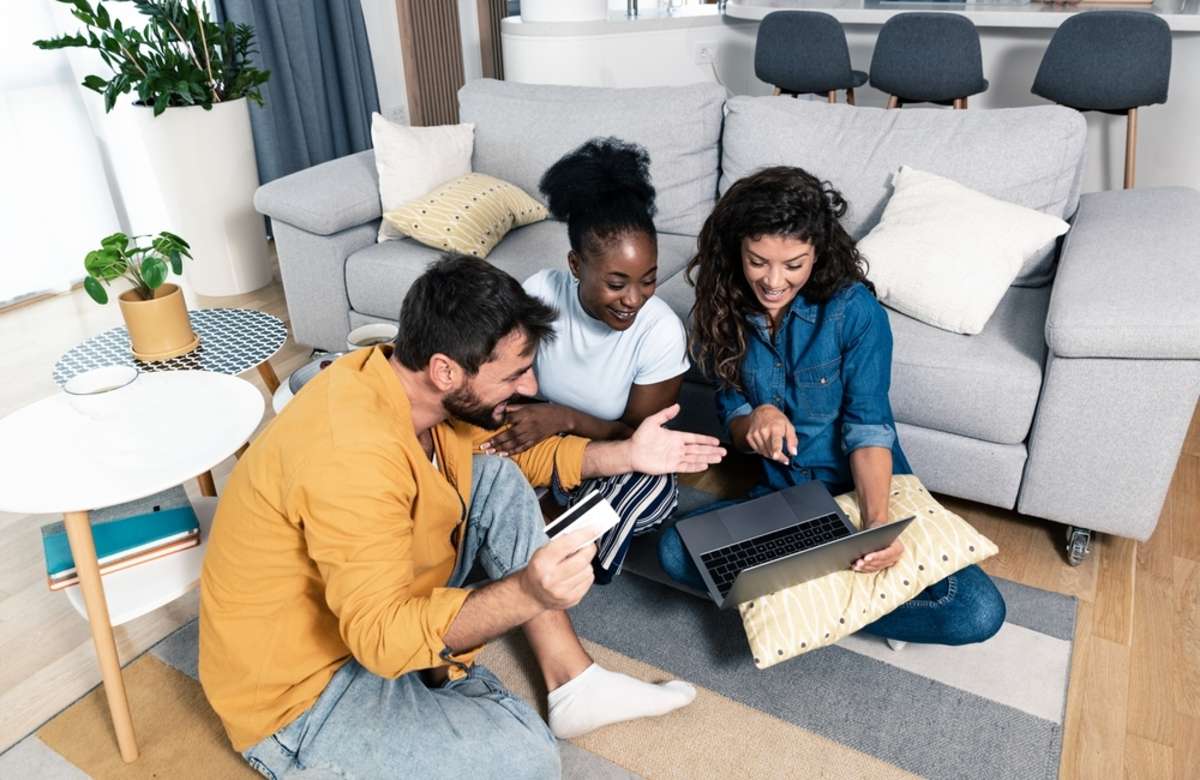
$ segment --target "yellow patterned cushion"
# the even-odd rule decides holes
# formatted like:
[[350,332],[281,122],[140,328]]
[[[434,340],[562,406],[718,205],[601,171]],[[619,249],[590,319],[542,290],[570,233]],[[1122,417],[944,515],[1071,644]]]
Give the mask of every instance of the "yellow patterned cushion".
[[510,229],[545,219],[548,215],[546,208],[516,186],[496,178],[478,173],[470,173],[444,184],[429,194],[384,214],[384,219],[398,231],[436,249],[452,250],[484,259]]
[[[738,606],[756,666],[762,669],[822,646],[832,644],[888,613],[917,595],[921,590],[959,570],[994,555],[999,548],[961,518],[941,506],[913,475],[896,475],[892,480],[888,515],[896,520],[913,514],[917,517],[899,537],[906,550],[897,565],[878,573],[866,574],[842,570]],[[835,498],[854,526],[861,527],[861,517],[854,492]]]

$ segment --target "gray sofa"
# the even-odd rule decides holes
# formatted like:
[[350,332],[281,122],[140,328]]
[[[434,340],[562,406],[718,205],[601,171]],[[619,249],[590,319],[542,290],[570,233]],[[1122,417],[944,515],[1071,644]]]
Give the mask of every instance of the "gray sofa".
[[[801,165],[842,190],[851,205],[844,224],[859,239],[875,225],[888,197],[890,176],[902,163],[946,176],[985,193],[1063,217],[1073,226],[1058,248],[1028,263],[981,334],[954,335],[889,310],[895,340],[892,399],[901,439],[917,474],[936,491],[1077,527],[1074,563],[1081,559],[1089,529],[1144,540],[1153,532],[1200,389],[1200,275],[1196,247],[1200,238],[1200,194],[1187,187],[1079,194],[1087,126],[1077,112],[1056,106],[995,110],[884,110],[774,97],[727,97],[717,85],[625,90],[535,86],[485,80],[470,83],[459,92],[462,121],[476,124],[473,169],[513,182],[535,196],[540,174],[560,155],[594,135],[615,135],[647,147],[659,199],[660,295],[685,320],[694,300],[682,270],[694,250],[695,237],[718,196],[735,180],[766,164]],[[272,218],[289,312],[296,341],[324,350],[341,349],[348,330],[362,323],[396,319],[403,294],[437,252],[409,240],[375,243],[381,208],[372,151],[326,163],[263,186],[254,198],[258,210]],[[565,225],[550,220],[510,232],[488,259],[521,279],[546,266],[563,266],[568,248]],[[684,426],[714,431],[712,389],[695,373],[684,386]]]

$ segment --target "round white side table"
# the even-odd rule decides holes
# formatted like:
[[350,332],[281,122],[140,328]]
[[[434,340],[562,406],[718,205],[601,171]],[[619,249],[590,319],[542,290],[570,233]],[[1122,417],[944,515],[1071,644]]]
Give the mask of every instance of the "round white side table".
[[[0,510],[29,514],[62,513],[80,581],[78,589],[85,606],[121,755],[127,763],[136,760],[138,752],[93,539],[88,511],[152,495],[206,472],[237,451],[251,436],[264,415],[263,395],[251,384],[234,376],[200,371],[174,371],[139,375],[130,386],[113,392],[105,408],[85,415],[62,392],[29,405],[0,420]],[[162,598],[154,590],[154,569],[137,572],[121,581],[119,615],[125,617]],[[196,507],[202,518],[211,511]]]

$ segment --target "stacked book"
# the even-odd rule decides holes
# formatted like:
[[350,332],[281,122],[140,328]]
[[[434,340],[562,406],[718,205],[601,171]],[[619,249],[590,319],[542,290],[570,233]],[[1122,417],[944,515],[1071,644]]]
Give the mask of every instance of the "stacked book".
[[[92,531],[101,575],[121,570],[197,546],[200,542],[200,531],[198,519],[181,487],[147,499],[92,513]],[[59,590],[78,583],[78,576],[63,522],[58,522],[41,527],[50,590]]]

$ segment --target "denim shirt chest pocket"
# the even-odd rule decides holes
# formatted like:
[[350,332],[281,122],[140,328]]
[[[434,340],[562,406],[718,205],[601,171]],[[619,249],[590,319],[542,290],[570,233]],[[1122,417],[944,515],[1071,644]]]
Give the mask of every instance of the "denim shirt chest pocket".
[[793,369],[792,374],[795,397],[793,401],[797,407],[791,416],[826,424],[838,418],[842,404],[844,390],[841,373],[841,357],[809,367]]

